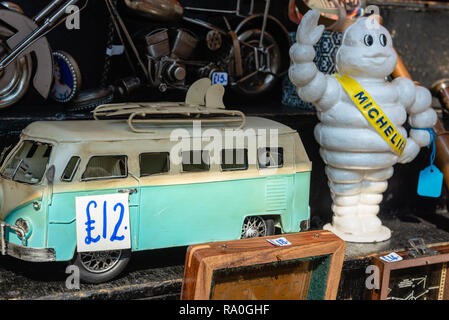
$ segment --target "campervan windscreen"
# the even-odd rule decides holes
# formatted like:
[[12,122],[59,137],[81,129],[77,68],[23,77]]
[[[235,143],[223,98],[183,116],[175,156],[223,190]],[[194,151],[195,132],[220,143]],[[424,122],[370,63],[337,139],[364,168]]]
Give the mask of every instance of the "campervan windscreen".
[[41,181],[46,169],[52,149],[52,145],[34,141],[24,141],[21,145],[9,159],[7,163],[5,164],[1,173],[2,177],[19,182],[31,184],[36,184]]

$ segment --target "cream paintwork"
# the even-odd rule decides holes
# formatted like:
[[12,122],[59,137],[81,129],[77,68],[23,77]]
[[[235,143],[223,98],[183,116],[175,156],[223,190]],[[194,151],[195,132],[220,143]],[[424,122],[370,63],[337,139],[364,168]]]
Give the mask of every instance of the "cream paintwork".
[[[140,178],[138,158],[141,153],[150,152],[169,152],[178,141],[170,141],[169,137],[173,129],[166,126],[156,126],[155,134],[147,133],[132,133],[124,121],[107,120],[89,121],[41,122],[37,122],[30,125],[23,131],[22,140],[35,140],[52,144],[54,148],[49,163],[55,165],[56,171],[53,192],[58,193],[64,192],[127,188],[138,185],[142,187],[149,185],[172,185],[256,178],[272,175],[293,174],[299,172],[311,172],[311,163],[296,131],[276,122],[261,118],[249,117],[243,130],[253,129],[256,134],[258,129],[269,130],[279,130],[279,146],[284,148],[284,164],[283,168],[258,170],[256,158],[249,159],[250,164],[248,170],[222,172],[219,163],[211,163],[211,170],[207,172],[189,173],[182,173],[181,165],[171,164],[169,173]],[[89,181],[81,181],[81,177],[90,157],[97,155],[120,155],[128,156],[128,163],[129,177],[125,179],[117,179]],[[72,182],[62,182],[60,178],[71,156],[81,156],[81,162]],[[191,126],[185,125],[181,127],[193,134]],[[202,142],[202,147],[207,146],[210,142]],[[245,146],[247,149],[248,139],[245,139]],[[269,133],[266,142],[269,146]],[[215,128],[208,126],[204,129]],[[253,136],[257,141],[257,134]],[[251,151],[247,154],[251,158]],[[78,129],[77,135],[73,132]],[[225,142],[223,137],[223,147]]]
[[[208,90],[211,86],[211,80],[208,78],[202,78],[193,83],[192,85],[187,92],[185,101],[186,105],[190,105],[195,106],[200,105],[205,105],[205,97],[207,96],[207,92]],[[224,96],[221,96],[221,100],[222,98]]]
[[[161,174],[144,177],[140,177],[138,160],[141,153],[150,152],[165,152],[170,151],[174,143],[167,140],[161,140],[148,143],[148,146],[142,146],[142,142],[129,142],[124,145],[123,142],[112,142],[108,143],[107,148],[104,144],[95,142],[89,143],[71,145],[71,147],[75,146],[79,148],[72,153],[68,153],[63,159],[67,162],[72,155],[79,155],[82,159],[75,177],[71,183],[55,181],[54,192],[70,192],[76,190],[84,191],[88,190],[105,189],[126,188],[138,184],[142,187],[150,185],[154,186],[159,185],[173,185],[224,181],[229,180],[258,178],[271,175],[293,174],[299,172],[307,172],[311,171],[311,164],[308,159],[304,159],[303,146],[301,150],[293,147],[294,141],[289,143],[288,140],[292,140],[295,134],[288,134],[280,137],[279,145],[284,148],[284,167],[275,169],[265,169],[261,171],[257,168],[257,164],[250,164],[248,170],[222,172],[219,164],[215,163],[211,163],[211,167],[209,171],[192,173],[188,172],[182,172],[181,165],[171,164],[170,171],[166,174]],[[89,157],[96,155],[119,154],[128,155],[128,168],[130,175],[136,178],[89,181],[81,181],[83,170],[86,167]],[[57,179],[61,176],[66,164],[57,165],[56,175]],[[103,150],[100,153],[97,148],[102,145]],[[61,146],[66,145],[61,142]],[[296,155],[296,165],[294,160]],[[135,182],[137,178],[140,182]]]
[[[193,137],[192,123],[179,125],[155,124],[150,125],[155,133],[136,133],[131,131],[126,121],[120,120],[100,120],[96,121],[88,120],[78,120],[74,121],[40,121],[32,123],[23,130],[22,134],[27,137],[41,141],[74,143],[81,142],[96,142],[133,141],[152,140],[169,139],[174,129],[184,129]],[[252,129],[256,131],[260,129],[269,132],[269,130],[278,130],[279,134],[296,133],[296,131],[284,125],[269,119],[254,117],[247,117],[246,125],[241,129],[244,131]],[[234,124],[220,124],[218,125],[202,125],[203,129],[213,128],[221,130],[236,128]]]
[[[43,196],[45,190],[45,186],[43,181],[35,185],[31,185],[23,183],[15,182],[10,180],[4,179],[0,176],[0,219],[3,220],[5,219],[6,215],[16,208],[35,200],[41,200]],[[19,142],[16,147],[14,147],[6,158],[5,157],[4,165],[8,162],[10,158],[16,151],[21,145]],[[0,169],[3,170],[3,167]]]
[[13,210],[19,207],[32,201],[40,200],[42,199],[45,187],[40,184],[36,185],[30,185],[0,178],[0,187],[1,193],[0,198],[1,200],[0,219],[4,220],[7,215]]
[[[413,160],[419,152],[420,148],[430,143],[430,136],[428,132],[420,130],[411,130],[409,138],[403,126],[408,117],[411,127],[430,128],[437,122],[437,115],[431,107],[431,94],[427,89],[416,85],[410,80],[405,78],[398,78],[391,82],[386,81],[386,77],[392,73],[397,63],[397,55],[394,50],[390,33],[373,18],[362,18],[347,28],[343,36],[342,45],[336,56],[337,71],[342,75],[352,77],[369,93],[396,127],[407,140],[407,144],[402,156],[398,156],[367,121],[333,75],[325,75],[319,72],[313,61],[315,55],[313,47],[321,36],[325,26],[317,26],[320,13],[315,10],[308,12],[302,20],[297,32],[297,43],[292,46],[290,53],[293,63],[289,71],[290,80],[297,86],[297,93],[304,101],[313,102],[317,109],[320,122],[315,129],[315,138],[321,147],[320,152],[325,164],[333,201],[332,209],[334,214],[332,223],[324,227],[334,232],[346,241],[357,242],[373,242],[387,240],[391,235],[390,229],[384,227],[377,216],[383,193],[388,187],[387,181],[393,174],[393,165],[397,163],[407,163]],[[387,42],[382,44],[384,38]]]

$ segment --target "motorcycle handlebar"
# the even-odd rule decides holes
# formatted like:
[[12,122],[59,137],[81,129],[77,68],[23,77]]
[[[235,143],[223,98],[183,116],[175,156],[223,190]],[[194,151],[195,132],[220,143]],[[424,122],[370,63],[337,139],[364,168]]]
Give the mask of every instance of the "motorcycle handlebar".
[[50,13],[58,7],[64,2],[69,2],[71,3],[66,3],[63,7],[64,11],[60,12],[58,12],[59,14],[60,15],[65,12],[65,8],[67,8],[67,6],[76,4],[79,0],[55,0],[50,3],[37,14],[33,19],[33,21],[37,24],[38,24],[44,20]]

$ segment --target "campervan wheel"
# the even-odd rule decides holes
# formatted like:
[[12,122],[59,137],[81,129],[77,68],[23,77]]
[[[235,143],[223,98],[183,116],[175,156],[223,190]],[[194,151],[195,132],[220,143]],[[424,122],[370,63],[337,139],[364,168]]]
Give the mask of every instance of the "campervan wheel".
[[130,258],[130,254],[129,250],[116,250],[112,251],[86,252],[77,253],[74,264],[80,268],[80,277],[83,282],[90,283],[98,283],[105,282],[114,278],[120,274],[126,266]]
[[260,216],[253,216],[245,218],[242,228],[241,238],[243,239],[247,238],[251,238],[267,236],[274,234],[274,221],[271,219],[265,219]]

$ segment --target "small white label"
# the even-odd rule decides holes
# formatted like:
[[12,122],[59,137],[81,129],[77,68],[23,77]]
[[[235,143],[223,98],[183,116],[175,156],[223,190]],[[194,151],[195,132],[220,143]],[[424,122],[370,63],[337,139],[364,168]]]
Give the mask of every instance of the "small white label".
[[77,251],[82,252],[105,251],[112,250],[127,249],[131,248],[129,214],[129,194],[123,194],[113,194],[93,196],[76,197],[76,221],[77,243]]
[[279,246],[288,246],[292,244],[285,238],[283,237],[280,238],[274,239],[267,239],[267,241],[274,245]]
[[112,45],[106,49],[106,54],[109,56],[115,56],[122,55],[124,53],[124,49],[125,49],[123,45]]
[[388,262],[395,262],[403,260],[403,258],[401,256],[394,252],[391,253],[385,256],[380,257],[381,260]]
[[212,76],[212,84],[219,84],[225,86],[229,85],[228,84],[228,73],[224,72],[214,72]]

